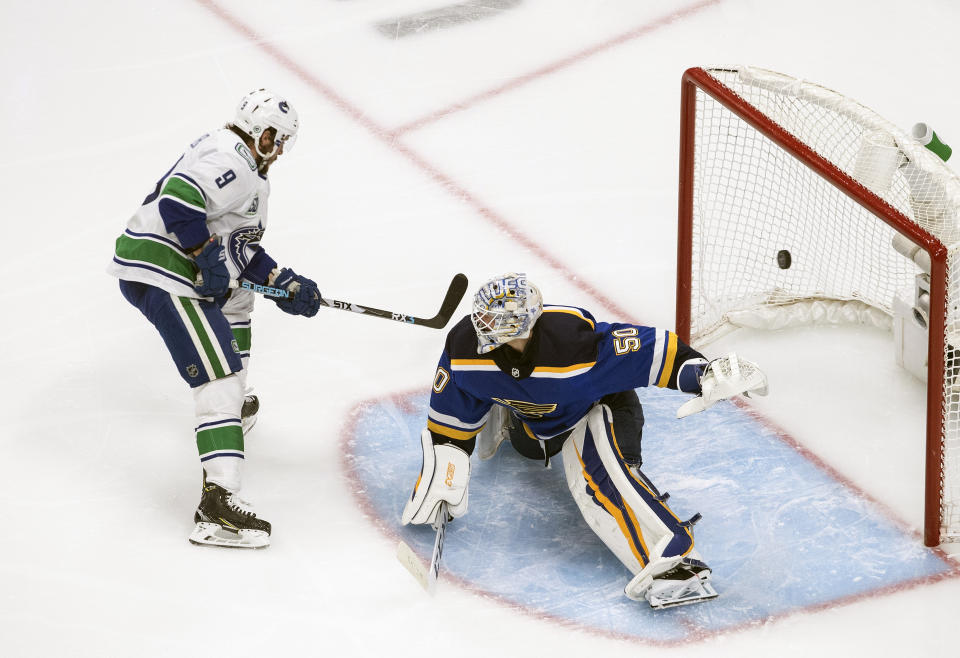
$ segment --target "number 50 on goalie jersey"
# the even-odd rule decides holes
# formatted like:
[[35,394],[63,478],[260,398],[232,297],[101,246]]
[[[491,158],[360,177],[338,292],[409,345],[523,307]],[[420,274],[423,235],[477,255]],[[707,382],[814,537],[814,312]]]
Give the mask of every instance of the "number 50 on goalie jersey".
[[480,432],[493,403],[509,407],[523,423],[530,438],[548,440],[567,431],[581,419],[598,400],[606,395],[645,386],[667,387],[699,394],[699,384],[691,362],[703,363],[701,354],[678,339],[674,332],[633,324],[597,322],[588,311],[577,307],[545,305],[523,355],[506,346],[482,355],[477,355],[477,338],[468,315],[450,330],[435,376],[428,414],[428,427],[436,438],[468,440]]

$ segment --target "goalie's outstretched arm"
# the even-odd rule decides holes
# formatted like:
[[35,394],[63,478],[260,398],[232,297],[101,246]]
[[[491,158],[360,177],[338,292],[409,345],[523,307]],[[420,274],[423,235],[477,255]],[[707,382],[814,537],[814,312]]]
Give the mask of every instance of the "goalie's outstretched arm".
[[698,351],[681,340],[675,332],[637,325],[621,324],[602,325],[598,326],[598,333],[604,334],[595,373],[605,390],[624,390],[641,386],[655,386],[677,390],[697,395],[679,408],[677,416],[681,418],[704,410],[721,400],[742,394],[766,395],[768,379],[756,364],[732,354],[711,361]]

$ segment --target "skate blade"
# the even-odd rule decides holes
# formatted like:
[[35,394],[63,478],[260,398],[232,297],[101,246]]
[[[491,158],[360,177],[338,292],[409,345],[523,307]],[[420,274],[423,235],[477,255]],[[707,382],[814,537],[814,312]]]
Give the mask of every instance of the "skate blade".
[[246,548],[253,549],[264,548],[270,545],[270,537],[268,533],[258,530],[249,530],[245,529],[238,532],[232,532],[215,523],[207,522],[198,522],[195,528],[188,538],[190,542],[196,545],[209,545],[232,548]]
[[657,610],[694,604],[704,602],[718,597],[718,594],[711,584],[705,580],[700,579],[698,583],[690,583],[689,587],[685,590],[677,593],[670,597],[660,597],[652,595],[647,598],[648,602],[652,608]]

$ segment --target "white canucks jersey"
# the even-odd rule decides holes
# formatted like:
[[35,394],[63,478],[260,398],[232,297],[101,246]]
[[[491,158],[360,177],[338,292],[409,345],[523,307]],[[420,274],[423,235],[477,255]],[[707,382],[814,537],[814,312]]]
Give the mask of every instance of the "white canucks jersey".
[[200,245],[213,235],[220,235],[226,254],[226,265],[232,278],[238,278],[257,251],[266,225],[269,182],[258,170],[254,157],[242,140],[231,130],[224,128],[195,140],[169,171],[159,180],[155,189],[130,219],[124,232],[117,240],[114,257],[107,271],[118,278],[150,284],[179,296],[201,298],[194,288],[197,268],[185,252]]

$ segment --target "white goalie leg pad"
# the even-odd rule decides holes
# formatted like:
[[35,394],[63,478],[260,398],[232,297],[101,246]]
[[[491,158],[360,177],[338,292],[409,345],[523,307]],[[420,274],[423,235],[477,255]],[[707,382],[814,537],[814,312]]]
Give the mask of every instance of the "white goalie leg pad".
[[233,493],[241,488],[241,472],[244,459],[242,423],[239,417],[243,399],[243,386],[240,378],[235,374],[206,383],[193,389],[195,404],[197,445],[207,481],[218,484]]
[[483,428],[477,435],[476,452],[481,461],[492,458],[496,453],[501,443],[507,438],[509,431],[511,411],[505,407],[495,403],[489,413]]
[[583,427],[569,437],[562,450],[562,460],[569,489],[584,519],[593,531],[626,567],[635,573],[643,568],[641,560],[635,555],[631,542],[621,528],[622,519],[610,514],[602,507],[598,506],[590,492],[591,486],[584,474],[584,470],[580,460],[581,447],[576,445],[575,441],[578,431],[582,439]]
[[406,504],[401,517],[402,524],[436,524],[441,502],[446,502],[449,515],[454,519],[466,513],[468,505],[468,486],[470,474],[470,456],[461,448],[448,444],[434,445],[429,429],[424,429],[421,434],[423,461],[421,472],[412,495]]
[[[638,575],[645,587],[649,588],[653,578],[670,570],[693,550],[693,536],[689,526],[681,522],[658,496],[637,477],[624,462],[617,445],[612,423],[612,415],[607,405],[597,405],[575,428],[562,449],[563,463],[569,489],[589,526],[632,573]],[[644,595],[634,588],[626,594],[632,598]]]
[[701,378],[701,394],[685,402],[677,411],[677,417],[682,418],[703,411],[719,401],[730,398],[736,395],[752,393],[763,396],[768,394],[768,384],[766,376],[756,364],[738,357],[734,352],[727,356],[713,360],[707,366]]

